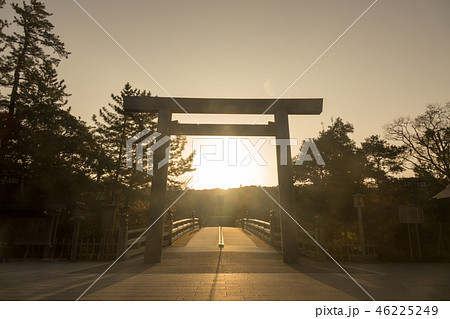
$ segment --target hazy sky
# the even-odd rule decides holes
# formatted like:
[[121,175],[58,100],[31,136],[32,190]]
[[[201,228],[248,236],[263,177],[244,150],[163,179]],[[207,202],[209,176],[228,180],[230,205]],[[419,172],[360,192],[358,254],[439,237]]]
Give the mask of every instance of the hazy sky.
[[[278,97],[374,0],[255,1],[111,1],[79,0],[80,4],[174,97]],[[301,79],[284,97],[318,97],[324,99],[324,112],[319,116],[290,116],[291,137],[301,139],[317,136],[322,125],[339,116],[355,125],[354,139],[359,142],[371,134],[383,134],[382,126],[402,115],[414,116],[422,112],[427,103],[444,103],[450,100],[450,0],[379,0]],[[126,81],[159,96],[168,95],[151,79],[71,0],[50,0],[45,2],[49,11],[54,13],[52,21],[71,54],[69,59],[61,63],[59,74],[67,82],[73,112],[89,122],[92,115],[109,102],[111,93],[120,91]],[[195,188],[220,186],[225,170],[230,180],[226,186],[254,184],[243,180],[246,170],[263,185],[277,185],[274,148],[267,142],[261,152],[267,160],[269,166],[227,169],[225,163],[205,163],[196,175],[201,178]],[[193,115],[198,122],[223,122],[252,123],[257,116],[223,116],[219,117]],[[182,122],[192,122],[188,116],[176,116]],[[271,116],[260,119],[259,123],[265,123]],[[218,169],[223,173],[213,178]]]

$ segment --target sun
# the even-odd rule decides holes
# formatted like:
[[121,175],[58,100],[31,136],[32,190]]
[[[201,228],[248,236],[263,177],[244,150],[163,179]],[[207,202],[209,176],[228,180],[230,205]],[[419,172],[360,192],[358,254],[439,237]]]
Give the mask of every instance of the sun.
[[255,185],[254,179],[260,176],[257,168],[249,166],[245,167],[237,166],[230,166],[225,163],[211,163],[198,167],[194,174],[194,179],[196,182],[193,188],[198,189],[208,189],[219,188],[224,189],[233,188],[237,188],[242,186]]
[[261,147],[260,157],[254,153],[250,153],[246,145],[258,143],[258,138],[249,139],[226,137],[210,137],[206,138],[196,138],[191,142],[196,153],[193,164],[195,170],[192,174],[194,184],[191,186],[195,189],[210,189],[217,188],[226,189],[259,184],[266,181],[261,179],[267,174],[268,167],[268,162],[273,161],[272,158],[267,159],[262,148]]

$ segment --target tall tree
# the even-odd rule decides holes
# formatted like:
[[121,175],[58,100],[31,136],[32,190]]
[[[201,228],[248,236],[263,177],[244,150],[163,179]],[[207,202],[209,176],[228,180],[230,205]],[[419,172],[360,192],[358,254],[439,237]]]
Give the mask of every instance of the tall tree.
[[303,165],[294,165],[294,179],[296,184],[302,188],[302,192],[298,191],[297,200],[298,205],[302,207],[301,211],[306,212],[311,216],[302,216],[302,218],[310,218],[315,215],[319,214],[325,217],[326,222],[329,226],[331,231],[339,232],[339,228],[332,226],[349,220],[352,216],[352,195],[360,191],[363,186],[364,176],[364,158],[361,151],[357,148],[355,142],[350,138],[349,134],[353,133],[354,129],[353,125],[344,121],[340,118],[336,118],[327,128],[322,130],[314,141],[325,163],[325,166],[320,166],[314,161],[303,162]]
[[372,178],[377,186],[384,182],[388,181],[389,177],[389,174],[396,174],[404,171],[403,162],[401,155],[405,152],[405,147],[403,146],[390,145],[387,141],[383,139],[378,135],[371,135],[364,140],[361,144],[361,148],[366,160],[367,177]]
[[[6,46],[0,58],[0,66],[2,70],[2,90],[8,91],[9,95],[2,97],[1,105],[5,115],[3,123],[2,148],[2,169],[5,174],[21,177],[24,186],[21,199],[44,203],[49,201],[72,202],[78,199],[82,191],[87,192],[91,184],[94,163],[91,159],[95,153],[95,144],[88,127],[84,122],[70,114],[70,109],[67,105],[68,94],[63,80],[59,80],[56,69],[61,57],[68,57],[64,45],[52,31],[54,26],[48,20],[49,14],[41,2],[32,1],[28,4],[12,4],[15,16],[12,24],[16,31],[11,35],[6,36]],[[3,200],[10,201],[9,197],[2,191]]]
[[[6,35],[3,30],[8,26],[8,23],[6,19],[0,18],[0,39],[2,43],[0,46],[0,53],[4,51],[6,47],[5,41],[6,39]],[[2,10],[5,4],[5,0],[0,0],[0,10]],[[1,76],[3,76],[2,74]]]
[[0,70],[2,75],[0,84],[3,90],[9,89],[9,93],[6,99],[2,98],[1,105],[2,109],[6,109],[8,116],[3,120],[2,127],[4,133],[1,139],[0,152],[0,166],[2,166],[7,150],[7,145],[9,138],[9,134],[12,130],[15,122],[13,118],[21,99],[22,87],[28,82],[37,80],[32,74],[38,74],[42,67],[49,65],[53,68],[59,64],[61,58],[67,58],[70,53],[65,50],[64,43],[60,41],[59,37],[52,32],[54,27],[48,18],[52,15],[45,10],[45,5],[41,2],[36,0],[32,0],[28,4],[24,1],[21,5],[14,3],[12,5],[15,15],[11,25],[16,31],[9,35],[4,36],[5,43],[0,60]]
[[402,117],[397,119],[392,123],[386,126],[386,134],[390,140],[401,142],[406,148],[404,159],[411,164],[417,173],[421,174],[426,173],[431,175],[436,179],[442,181],[450,182],[450,102],[444,105],[434,104],[428,105],[424,113],[413,119],[406,117]]
[[156,130],[156,116],[153,114],[144,114],[126,113],[123,107],[123,96],[150,96],[149,92],[132,88],[128,82],[119,94],[110,94],[113,102],[109,103],[107,107],[102,107],[99,111],[99,115],[93,115],[93,120],[95,124],[95,131],[96,137],[101,145],[102,151],[108,160],[104,162],[100,178],[104,187],[104,195],[106,200],[111,201],[116,198],[118,192],[129,186],[133,189],[137,176],[139,174],[140,184],[145,184],[151,182],[151,177],[144,173],[138,172],[126,166],[126,140],[146,128],[153,131]]
[[314,139],[314,141],[325,162],[325,166],[320,166],[314,161],[305,162],[301,165],[295,165],[294,168],[295,179],[298,184],[309,183],[323,186],[334,183],[340,183],[361,184],[363,179],[363,158],[357,148],[355,142],[348,136],[355,131],[353,125],[349,123],[345,123],[340,117],[333,121],[326,130],[324,129],[319,133],[319,137]]
[[27,73],[26,77],[34,77],[29,81],[24,81],[21,87],[21,96],[14,115],[20,124],[14,131],[8,153],[8,171],[21,176],[26,180],[26,189],[29,197],[36,201],[63,201],[69,203],[77,199],[81,192],[90,187],[94,164],[92,159],[95,154],[95,143],[87,125],[81,120],[70,114],[70,108],[66,107],[67,99],[66,87],[63,81],[57,79],[57,72],[49,62],[37,69]]

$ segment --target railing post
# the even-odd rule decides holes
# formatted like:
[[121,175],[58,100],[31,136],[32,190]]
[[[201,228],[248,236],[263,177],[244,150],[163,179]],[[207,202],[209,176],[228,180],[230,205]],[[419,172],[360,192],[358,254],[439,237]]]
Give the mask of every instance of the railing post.
[[280,232],[280,228],[279,217],[276,211],[277,210],[272,209],[270,212],[270,241],[272,245],[276,246],[277,244],[277,238]]
[[248,211],[246,211],[245,216],[245,220],[243,229],[247,229],[248,227],[248,219],[249,215]]
[[199,229],[201,229],[203,225],[202,226],[204,218],[203,212],[200,212],[198,221],[199,225]]
[[[121,214],[120,219],[119,230],[116,240],[115,233],[115,226],[116,214],[118,210],[118,205],[112,203],[108,203],[104,202],[100,207],[101,221],[101,226],[102,238],[99,243],[100,244],[99,251],[99,256],[102,260],[113,259],[115,256],[116,258],[127,248],[120,248],[122,244],[120,239],[125,235],[123,234],[124,228],[124,221],[127,226],[127,219],[123,220],[123,217]],[[122,211],[123,215],[126,212]],[[114,250],[114,244],[116,249]]]
[[[323,220],[322,216],[319,214],[315,216],[315,223],[316,221],[315,229],[315,238],[317,242],[323,246],[325,239],[324,237]],[[315,245],[316,256],[317,257],[315,258],[320,260],[325,258],[325,256],[321,248],[317,245]]]
[[172,209],[167,212],[164,221],[165,219],[165,224],[164,229],[165,227],[168,231],[168,240],[167,245],[170,246],[171,246],[172,242],[173,228],[173,211]]
[[77,254],[78,242],[80,227],[81,222],[84,218],[81,213],[82,208],[84,208],[84,204],[83,203],[79,203],[77,202],[73,210],[73,215],[71,219],[72,220],[74,221],[74,227],[72,239],[72,243],[69,260],[71,262],[75,262],[76,260]]
[[126,249],[127,248],[128,234],[128,219],[127,215],[123,215],[125,216],[121,216],[121,219],[119,229],[117,247],[116,254],[116,258],[120,256]]

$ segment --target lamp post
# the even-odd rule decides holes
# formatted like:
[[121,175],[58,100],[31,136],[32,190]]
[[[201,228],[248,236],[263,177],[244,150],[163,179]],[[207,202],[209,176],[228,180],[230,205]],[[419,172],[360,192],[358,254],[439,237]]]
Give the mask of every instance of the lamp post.
[[364,206],[364,199],[365,195],[363,194],[355,194],[354,196],[353,194],[354,203],[354,207],[358,209],[358,221],[359,225],[360,243],[363,258],[365,258],[365,245],[364,234],[362,216],[362,209]]

